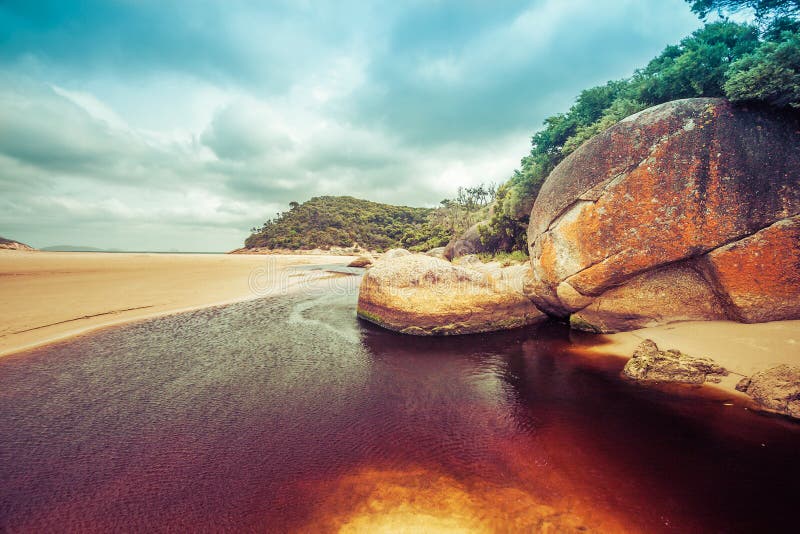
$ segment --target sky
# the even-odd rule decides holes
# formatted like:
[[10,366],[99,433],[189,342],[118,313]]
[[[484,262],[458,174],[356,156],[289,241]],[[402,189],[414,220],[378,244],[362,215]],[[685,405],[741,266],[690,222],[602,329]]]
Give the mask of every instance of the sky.
[[628,76],[662,50],[701,26],[683,0],[402,1],[398,2],[218,0],[3,0],[0,4],[0,235],[36,246],[77,245],[130,250],[225,251],[240,247],[250,228],[313,196],[345,194],[376,201],[417,206],[434,206],[462,186],[505,181],[529,151],[530,138],[547,116],[566,111],[582,89]]

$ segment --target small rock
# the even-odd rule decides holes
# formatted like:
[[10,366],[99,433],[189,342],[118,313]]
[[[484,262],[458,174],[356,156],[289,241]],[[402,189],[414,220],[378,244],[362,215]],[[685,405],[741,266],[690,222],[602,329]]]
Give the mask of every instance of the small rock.
[[367,254],[359,256],[348,264],[348,267],[356,267],[365,268],[371,266],[375,260],[370,254]]
[[624,376],[633,380],[645,382],[671,382],[693,384],[703,384],[706,380],[718,382],[718,377],[728,375],[728,371],[708,358],[691,357],[676,350],[660,351],[654,341],[647,339],[638,346],[632,357],[626,364],[623,370]]
[[776,367],[755,373],[750,379],[744,379],[737,384],[736,389],[744,392],[757,402],[765,410],[788,415],[794,418],[800,418],[800,367],[781,365]]

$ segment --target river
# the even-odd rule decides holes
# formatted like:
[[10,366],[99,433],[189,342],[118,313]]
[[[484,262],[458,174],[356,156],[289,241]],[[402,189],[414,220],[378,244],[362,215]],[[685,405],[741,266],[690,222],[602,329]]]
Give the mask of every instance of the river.
[[779,417],[757,414],[720,396],[687,389],[681,395],[628,383],[618,376],[624,362],[613,357],[586,358],[577,339],[563,325],[549,324],[503,333],[447,338],[413,338],[384,331],[355,319],[355,285],[344,291],[322,290],[270,297],[125,325],[0,359],[0,531],[246,531],[289,532],[436,530],[450,532],[580,531],[621,532],[784,532],[794,528],[800,476],[800,426]]

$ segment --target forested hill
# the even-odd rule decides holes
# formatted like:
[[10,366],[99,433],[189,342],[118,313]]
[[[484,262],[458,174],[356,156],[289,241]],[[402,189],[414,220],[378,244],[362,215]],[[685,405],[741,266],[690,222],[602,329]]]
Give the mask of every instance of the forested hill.
[[278,215],[275,219],[268,221],[259,229],[252,229],[253,233],[245,242],[245,248],[299,249],[328,248],[332,246],[350,247],[355,243],[362,247],[373,250],[381,250],[401,246],[413,247],[441,246],[447,242],[450,234],[444,233],[439,240],[429,220],[435,209],[388,205],[346,196],[322,196],[313,198],[301,204],[292,201],[289,210]]

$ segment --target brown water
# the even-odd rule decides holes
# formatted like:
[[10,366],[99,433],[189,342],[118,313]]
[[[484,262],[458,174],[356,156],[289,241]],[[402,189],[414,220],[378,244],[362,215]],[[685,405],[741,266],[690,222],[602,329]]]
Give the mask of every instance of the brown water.
[[586,361],[561,325],[549,325],[506,333],[452,338],[412,338],[381,331],[354,319],[355,294],[323,293],[247,302],[133,324],[0,359],[0,531],[334,531],[429,531],[774,532],[792,530],[800,493],[800,426],[780,418],[760,415],[690,391],[679,397],[626,383],[618,378],[622,362],[612,358]]

